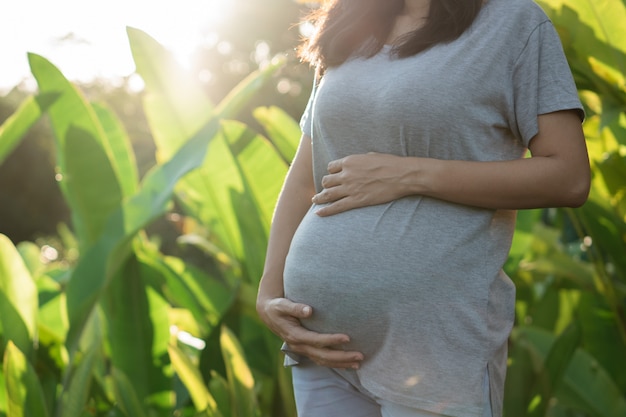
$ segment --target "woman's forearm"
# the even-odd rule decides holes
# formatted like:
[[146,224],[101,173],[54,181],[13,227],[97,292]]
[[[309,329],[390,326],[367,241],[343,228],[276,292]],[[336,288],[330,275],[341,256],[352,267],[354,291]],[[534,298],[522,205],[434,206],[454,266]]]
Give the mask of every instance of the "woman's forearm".
[[476,161],[448,160],[371,153],[350,156],[330,162],[328,168],[329,174],[322,179],[323,190],[312,198],[316,204],[325,204],[316,212],[321,216],[328,216],[359,207],[380,204],[411,195],[422,195],[460,204],[493,209],[518,209],[565,206],[576,207],[584,203],[589,190],[590,178],[589,163],[583,134],[577,114],[569,110],[539,116],[539,132],[530,142],[532,157],[507,161],[480,162]]
[[274,214],[269,238],[263,275],[259,288],[259,299],[283,297],[283,274],[285,259],[293,236],[299,224],[311,205],[311,198],[315,192],[312,174],[310,141],[309,137],[303,137],[302,142],[286,178],[278,200]]
[[574,169],[568,169],[568,164],[550,157],[535,157],[518,160],[491,162],[455,161],[428,159],[405,160],[405,164],[414,166],[408,169],[415,179],[409,182],[411,189],[409,194],[419,194],[461,204],[494,209],[520,209],[563,206],[574,207],[582,205],[586,200],[589,188],[589,178],[584,169],[578,172]]
[[274,216],[274,220],[270,232],[263,276],[260,285],[259,293],[260,297],[283,297],[283,283],[282,278],[285,260],[293,235],[305,213],[310,208],[312,193],[305,193],[304,190],[295,190],[291,189],[289,182],[286,182],[281,197],[278,201]]
[[443,199],[448,201],[487,208],[518,209],[567,206],[576,207],[584,203],[589,192],[590,176],[589,163],[584,138],[577,113],[564,111],[538,116],[539,134],[529,143],[532,157],[510,161],[484,162],[423,160],[423,175],[416,175],[415,185],[417,193]]

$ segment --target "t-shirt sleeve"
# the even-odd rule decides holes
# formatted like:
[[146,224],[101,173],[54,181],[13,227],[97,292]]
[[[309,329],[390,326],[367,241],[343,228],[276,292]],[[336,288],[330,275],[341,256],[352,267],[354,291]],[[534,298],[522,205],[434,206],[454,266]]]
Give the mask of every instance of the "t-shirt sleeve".
[[584,111],[579,98],[572,74],[566,59],[560,39],[554,27],[550,21],[544,21],[533,31],[521,53],[517,59],[513,71],[513,102],[515,122],[512,126],[527,147],[531,140],[538,132],[538,115],[564,110],[572,109],[577,110],[582,120],[584,116]]

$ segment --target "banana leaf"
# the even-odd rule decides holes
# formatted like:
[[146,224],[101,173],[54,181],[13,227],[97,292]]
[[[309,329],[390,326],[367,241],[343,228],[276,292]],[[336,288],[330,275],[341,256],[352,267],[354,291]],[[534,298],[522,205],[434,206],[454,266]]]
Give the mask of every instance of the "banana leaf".
[[[261,207],[243,183],[241,168],[237,169],[236,160],[244,144],[252,142],[254,147],[257,141],[250,141],[250,132],[232,135],[228,124],[224,123],[223,131],[230,136],[213,140],[201,168],[182,179],[176,188],[176,194],[186,213],[198,219],[202,225],[208,229],[213,242],[244,268],[249,269],[243,273],[248,276],[259,275],[259,252],[263,253],[265,234],[258,229],[246,234],[241,228],[258,228],[259,223],[266,231],[272,211],[266,206],[274,203],[277,190],[286,170],[286,162],[278,160],[277,165],[283,171],[271,181],[276,184],[261,195],[261,185],[256,191],[263,200]],[[158,160],[167,159],[180,145],[185,135],[193,132],[211,116],[221,120],[234,117],[249,100],[284,63],[279,60],[267,68],[246,78],[215,107],[200,92],[202,87],[177,68],[165,48],[140,31],[129,29],[129,37],[139,73],[145,81],[147,101],[145,109],[158,149]],[[262,159],[274,151],[268,143],[266,154],[254,154]],[[272,173],[266,172],[260,175],[265,184]],[[273,171],[275,166],[265,164]],[[260,217],[257,206],[261,208]]]
[[104,130],[107,139],[110,144],[113,157],[112,162],[116,169],[123,195],[127,197],[134,194],[137,190],[139,182],[139,176],[135,156],[129,136],[124,127],[113,111],[105,104],[95,103],[92,106]]
[[135,390],[136,386],[134,386],[127,376],[120,370],[114,367],[111,373],[114,383],[115,397],[120,407],[127,417],[146,417],[145,409]]
[[37,80],[41,94],[63,94],[48,111],[55,136],[56,155],[59,174],[61,178],[59,185],[71,209],[73,225],[82,247],[87,247],[94,243],[101,234],[107,219],[119,205],[123,197],[120,181],[121,175],[114,164],[115,154],[95,111],[75,86],[70,83],[56,67],[43,57],[33,54],[29,54],[30,69]]
[[7,415],[13,417],[47,417],[50,415],[45,403],[41,386],[38,380],[36,372],[24,354],[13,342],[9,341],[5,351],[3,362],[3,369],[5,380],[5,384],[7,395]]
[[[565,371],[555,394],[560,404],[569,408],[574,411],[587,413],[591,417],[609,417],[626,415],[626,400],[615,383],[605,369],[601,367],[595,359],[583,350],[577,349],[572,357],[570,362]],[[547,331],[527,326],[518,330],[517,341],[523,340],[532,359],[535,369],[539,370],[544,367],[550,350],[556,339],[554,335]]]
[[[119,371],[124,374],[132,386],[137,397],[144,402],[143,406],[147,409],[156,409],[169,410],[173,405],[167,391],[171,390],[171,376],[167,372],[167,363],[162,360],[167,357],[167,347],[169,340],[169,304],[158,295],[151,287],[146,285],[140,264],[135,257],[131,257],[113,278],[101,297],[101,304],[107,326],[111,364]],[[123,386],[117,388],[123,391]]]
[[[156,250],[144,244],[137,253],[142,269],[141,273],[145,280],[150,285],[174,306],[182,306],[192,314],[195,320],[194,324],[200,328],[199,337],[208,337],[219,324],[227,310],[231,307],[235,297],[236,288],[229,288],[220,281],[179,258],[159,254]],[[182,329],[194,334],[193,329]]]
[[60,94],[52,92],[50,93],[43,93],[36,96],[31,96],[24,100],[15,112],[7,119],[3,123],[0,127],[0,165],[5,160],[20,142],[26,133],[41,117],[54,102],[59,98]]
[[290,164],[294,157],[297,149],[301,131],[297,122],[283,110],[275,106],[263,107],[256,108],[253,112],[254,117],[263,127],[269,139],[279,152],[286,164]]
[[4,341],[11,341],[20,352],[28,358],[33,359],[34,351],[34,345],[37,339],[37,320],[38,298],[36,285],[31,276],[19,253],[9,238],[4,235],[0,234],[0,319]]
[[200,373],[197,368],[181,349],[175,345],[170,344],[168,348],[169,353],[172,364],[178,376],[188,389],[194,404],[197,411],[202,412],[206,412],[209,417],[222,417],[214,398],[208,390]]
[[157,161],[163,161],[168,159],[213,116],[213,105],[203,92],[202,85],[193,77],[188,74],[179,66],[171,53],[154,39],[139,29],[128,27],[127,33],[137,73],[141,76],[145,84],[144,103],[144,110],[150,126],[154,140],[158,148]]
[[231,397],[232,417],[258,417],[259,410],[254,389],[255,381],[245,359],[242,348],[233,332],[223,325],[220,340],[220,344],[226,367],[227,377]]

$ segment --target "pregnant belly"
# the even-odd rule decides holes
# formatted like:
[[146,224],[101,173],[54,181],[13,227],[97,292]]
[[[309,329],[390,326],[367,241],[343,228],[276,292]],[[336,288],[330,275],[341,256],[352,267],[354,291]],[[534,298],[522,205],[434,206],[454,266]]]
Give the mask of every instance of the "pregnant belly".
[[309,211],[294,236],[286,262],[284,274],[285,295],[289,299],[312,306],[314,312],[311,318],[303,321],[303,325],[312,330],[325,333],[343,333],[350,336],[352,342],[344,348],[358,350],[368,355],[375,353],[382,344],[389,328],[389,315],[398,303],[407,305],[402,292],[412,292],[411,302],[417,306],[420,291],[415,264],[426,266],[427,262],[416,262],[416,247],[406,248],[400,230],[382,226],[380,218],[382,207],[371,207],[322,218]]
[[[343,333],[350,336],[351,342],[347,347],[371,355],[383,345],[387,334],[397,338],[405,334],[419,334],[420,326],[427,322],[436,327],[465,320],[486,308],[490,282],[500,269],[501,264],[494,255],[498,250],[487,231],[492,218],[489,212],[442,203],[436,200],[403,199],[384,205],[362,208],[327,217],[318,217],[311,209],[303,219],[293,238],[284,271],[285,296],[294,301],[311,305],[314,312],[311,318],[302,322],[305,327],[322,333]],[[477,322],[468,322],[465,327],[476,334]]]

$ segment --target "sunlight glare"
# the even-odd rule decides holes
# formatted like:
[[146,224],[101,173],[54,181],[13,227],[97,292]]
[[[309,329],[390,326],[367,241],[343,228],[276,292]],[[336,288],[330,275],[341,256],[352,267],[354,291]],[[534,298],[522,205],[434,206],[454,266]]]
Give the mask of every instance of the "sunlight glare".
[[136,27],[148,33],[170,50],[179,64],[185,67],[189,67],[193,56],[199,46],[211,43],[213,35],[210,31],[229,17],[233,9],[231,0],[178,0],[175,8],[171,8],[171,3],[151,2],[144,6],[155,13],[137,13],[137,22]]
[[12,87],[22,80],[31,78],[26,57],[27,51],[42,55],[53,63],[72,81],[89,82],[96,78],[112,78],[126,77],[134,72],[134,65],[126,33],[127,26],[139,29],[147,33],[168,48],[181,64],[188,65],[198,47],[216,43],[214,30],[232,16],[234,2],[227,0],[180,0],[176,2],[161,0],[111,0],[95,8],[93,3],[80,0],[56,0],[52,2],[42,2],[38,0],[24,0],[17,2],[7,2],[0,7],[2,14],[12,19],[3,19],[0,28],[0,37],[11,40],[0,44],[0,55],[4,61],[12,63],[3,69],[0,81],[0,89]]

